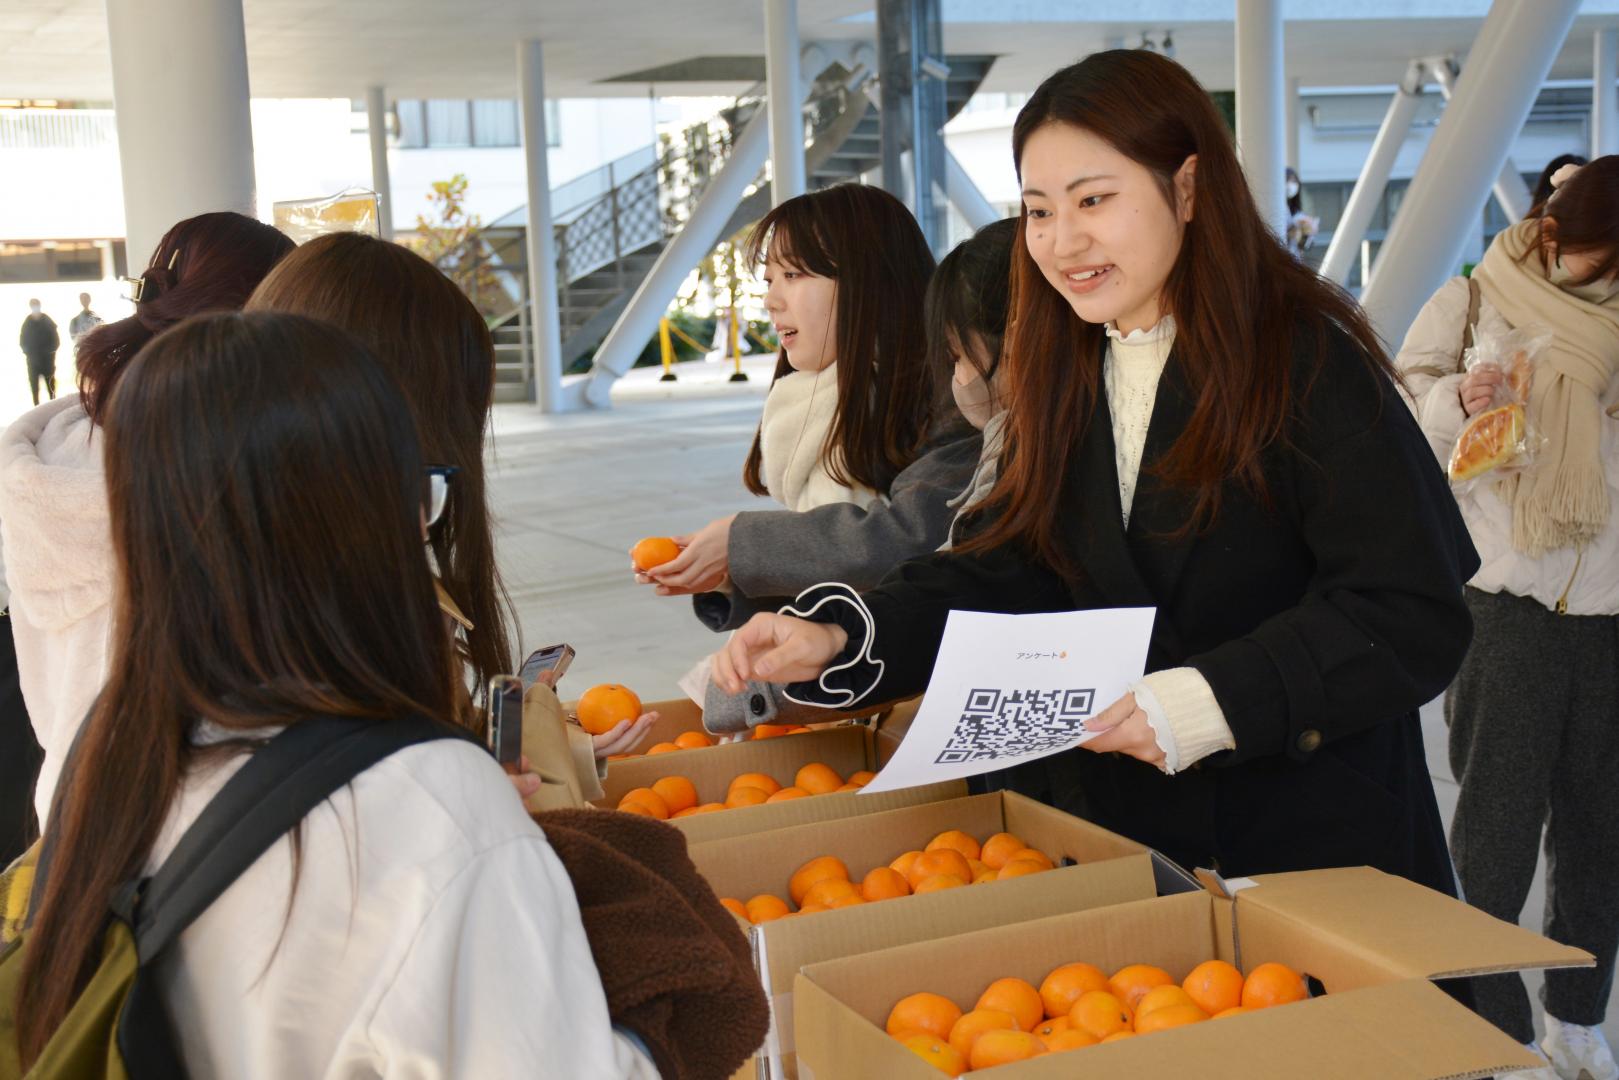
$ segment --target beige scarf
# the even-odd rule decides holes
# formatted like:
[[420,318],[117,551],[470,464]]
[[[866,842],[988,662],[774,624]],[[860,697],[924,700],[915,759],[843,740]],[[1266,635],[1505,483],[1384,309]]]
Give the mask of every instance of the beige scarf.
[[832,503],[851,502],[865,507],[877,497],[875,492],[861,486],[846,486],[835,479],[828,468],[829,440],[838,405],[838,385],[835,364],[818,372],[790,371],[772,383],[764,405],[760,429],[762,475],[770,495],[788,509],[801,512]]
[[1548,439],[1534,467],[1500,481],[1500,494],[1513,508],[1513,547],[1530,556],[1585,543],[1595,537],[1607,523],[1610,509],[1600,453],[1602,413],[1599,401],[1619,367],[1619,291],[1609,281],[1581,287],[1567,286],[1567,273],[1555,268],[1548,274],[1538,254],[1528,254],[1538,235],[1540,221],[1531,218],[1499,233],[1473,275],[1485,296],[1513,328],[1538,323],[1555,332],[1554,340],[1541,360],[1531,387],[1528,415],[1531,425]]

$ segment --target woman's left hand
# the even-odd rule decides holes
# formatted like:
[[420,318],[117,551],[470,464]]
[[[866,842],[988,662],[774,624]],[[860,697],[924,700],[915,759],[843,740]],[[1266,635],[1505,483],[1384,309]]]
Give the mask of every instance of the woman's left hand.
[[627,753],[642,741],[651,727],[659,718],[659,713],[654,711],[642,715],[634,721],[624,720],[602,734],[592,736],[594,756],[599,760],[612,755]]
[[728,552],[729,532],[736,514],[709,523],[693,535],[673,538],[682,550],[676,558],[654,569],[652,573],[638,575],[638,581],[656,583],[658,595],[685,595],[716,591],[725,581],[728,574]]
[[1101,713],[1086,722],[1085,726],[1088,731],[1103,733],[1081,745],[1086,749],[1100,753],[1114,752],[1121,753],[1160,768],[1165,760],[1165,754],[1159,746],[1145,711],[1137,705],[1134,694],[1127,693]]

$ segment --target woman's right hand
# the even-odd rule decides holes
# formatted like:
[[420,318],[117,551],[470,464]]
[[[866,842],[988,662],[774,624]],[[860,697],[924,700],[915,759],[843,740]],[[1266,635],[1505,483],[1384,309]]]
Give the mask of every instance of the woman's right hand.
[[729,639],[724,648],[714,655],[711,676],[714,682],[729,694],[740,694],[749,680],[785,684],[817,678],[847,645],[847,634],[841,627],[770,613],[762,613],[755,616]]
[[1465,375],[1459,390],[1462,405],[1467,416],[1471,417],[1491,406],[1499,390],[1505,385],[1505,375],[1495,364],[1479,364]]

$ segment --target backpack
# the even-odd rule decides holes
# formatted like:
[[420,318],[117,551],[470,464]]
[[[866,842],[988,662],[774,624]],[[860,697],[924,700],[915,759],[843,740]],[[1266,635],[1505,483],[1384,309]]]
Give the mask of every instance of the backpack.
[[[320,716],[289,726],[254,753],[205,808],[154,875],[126,883],[111,898],[99,966],[27,1076],[28,1080],[107,1078],[111,1080],[179,1080],[187,1075],[153,975],[155,959],[216,899],[271,846],[299,824],[310,811],[372,765],[406,747],[443,738],[470,738],[466,733],[421,717],[386,722]],[[22,1078],[16,1026],[16,1008],[30,932],[26,929],[0,953],[0,1080]],[[31,907],[37,907],[49,869],[52,841],[47,837],[39,856]]]

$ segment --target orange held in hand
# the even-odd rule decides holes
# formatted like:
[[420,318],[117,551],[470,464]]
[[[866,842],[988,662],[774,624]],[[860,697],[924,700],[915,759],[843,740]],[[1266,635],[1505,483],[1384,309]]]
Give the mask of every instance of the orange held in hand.
[[641,702],[637,695],[626,687],[616,684],[603,684],[587,690],[581,697],[576,707],[577,717],[582,728],[591,735],[599,735],[611,730],[623,721],[635,721],[642,713]]
[[680,548],[672,539],[663,537],[644,538],[633,546],[630,553],[634,567],[637,571],[645,572],[668,563],[679,556]]

